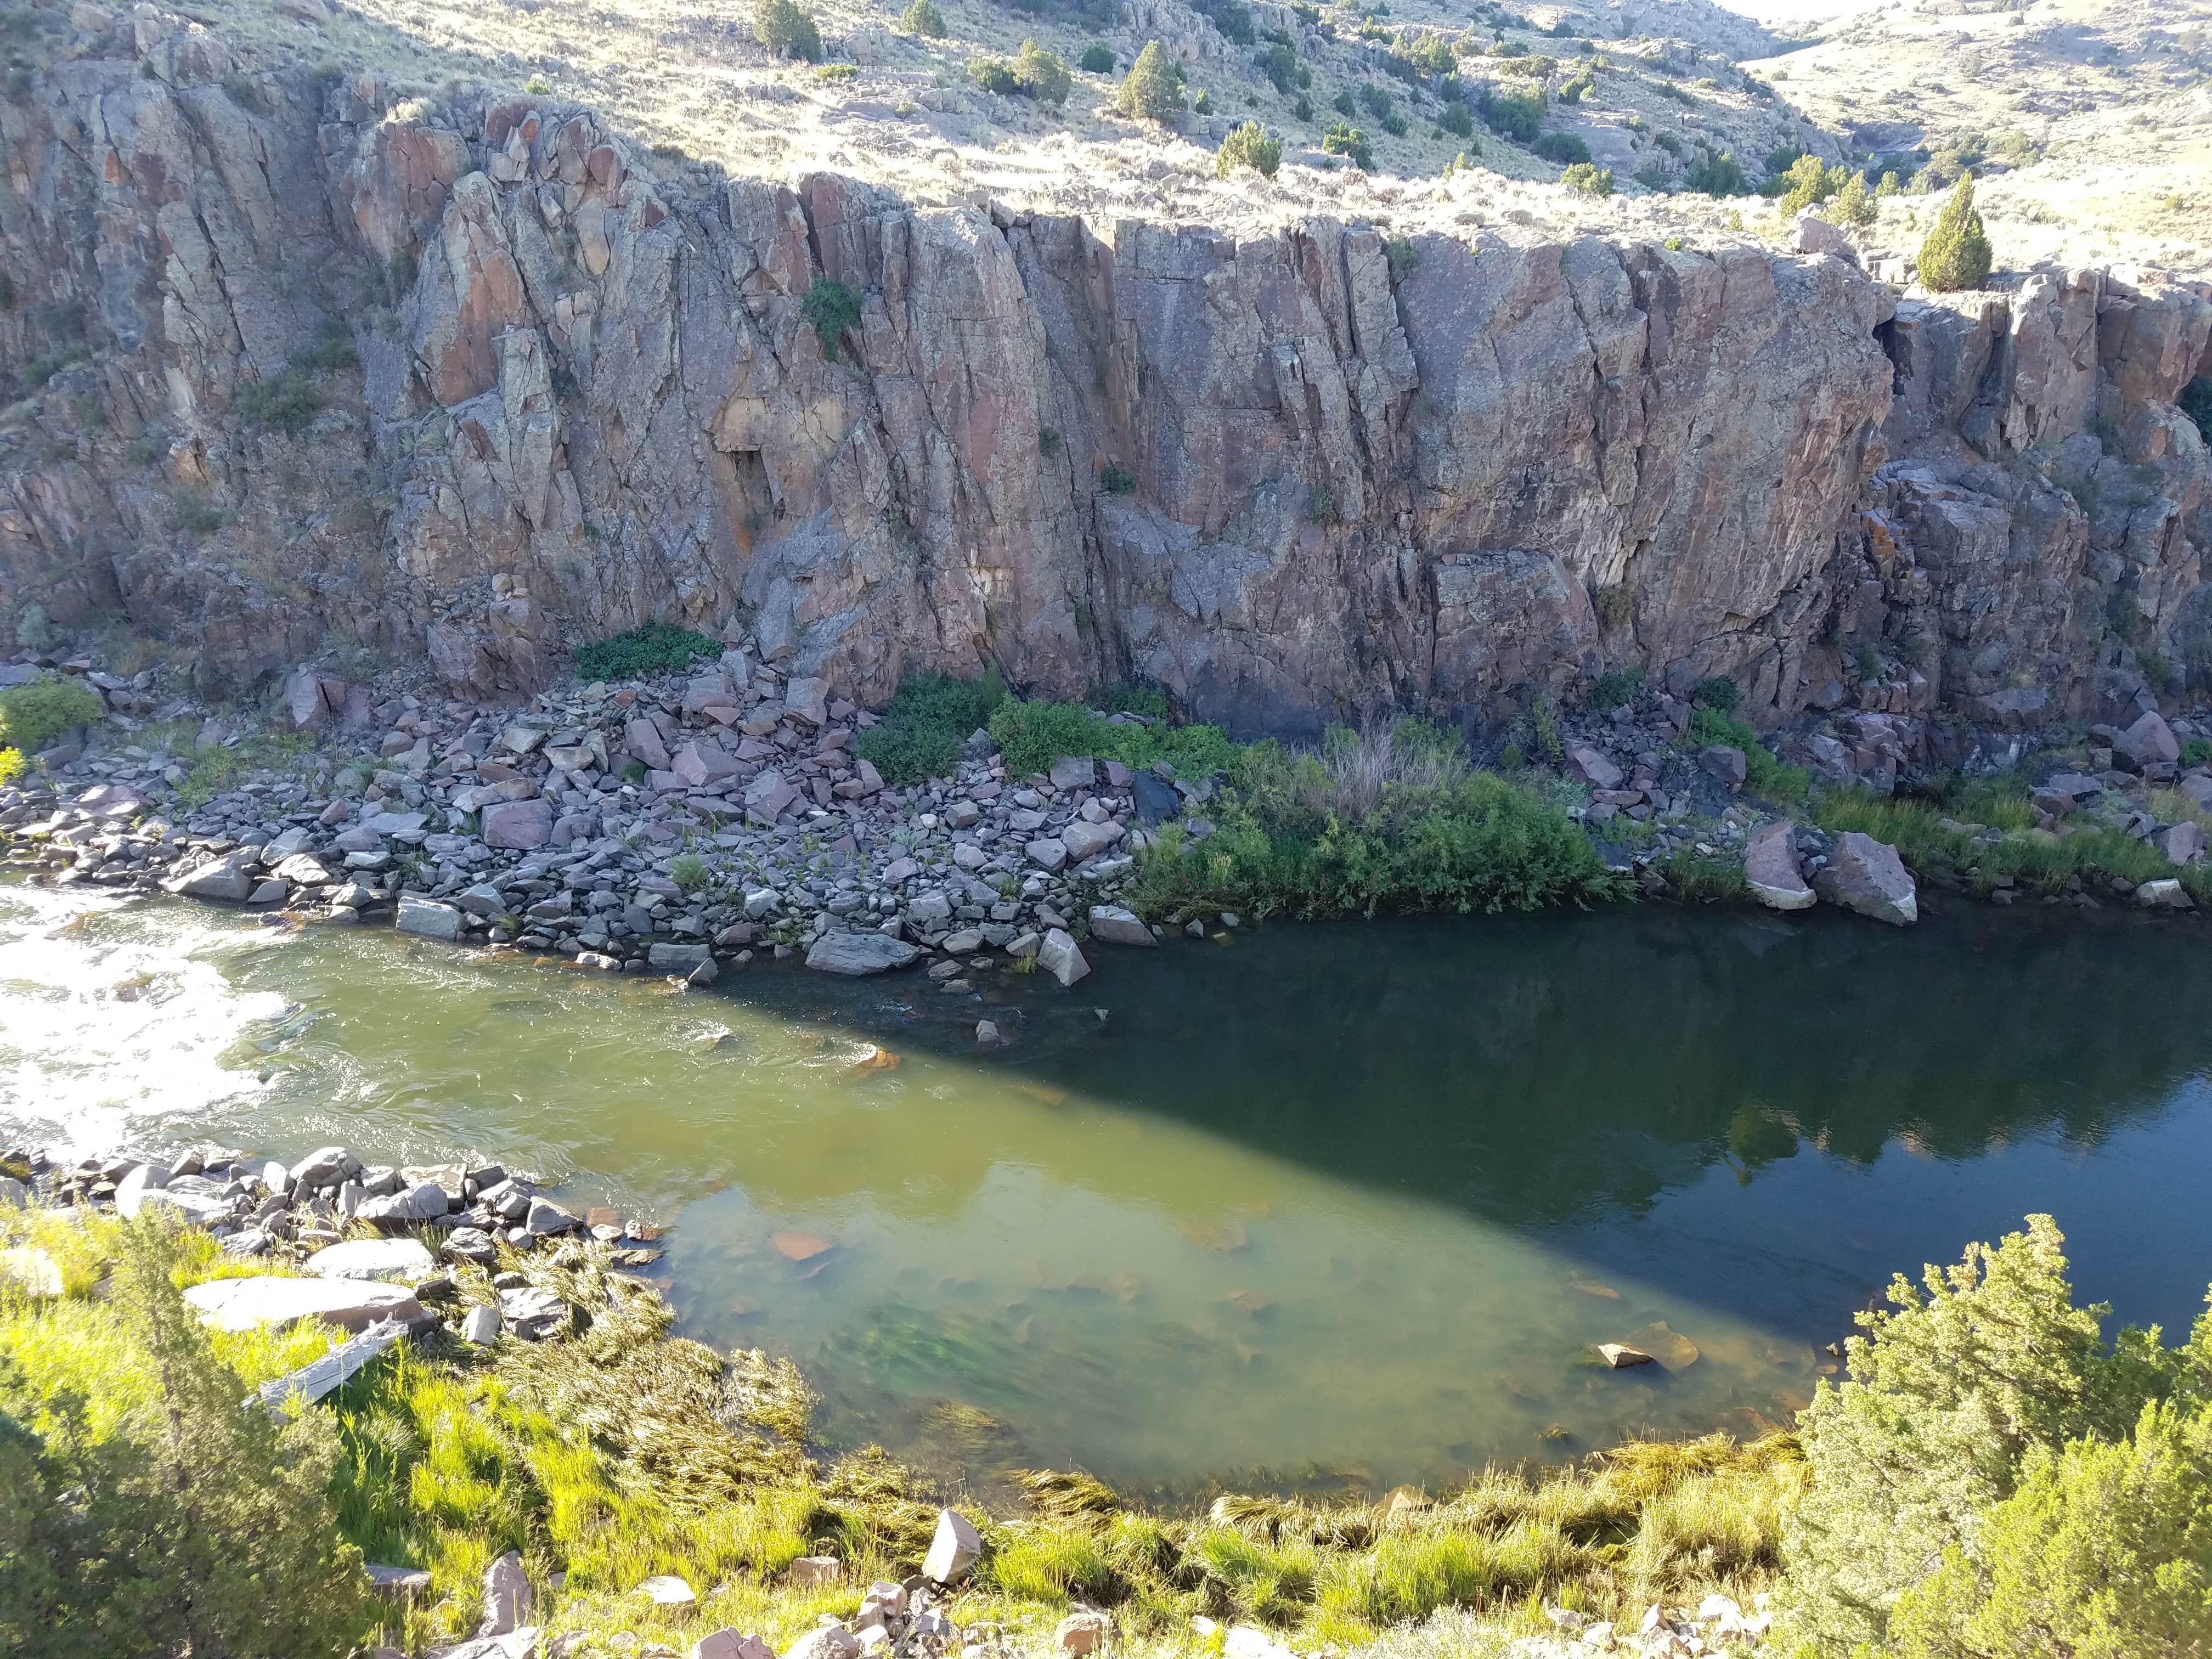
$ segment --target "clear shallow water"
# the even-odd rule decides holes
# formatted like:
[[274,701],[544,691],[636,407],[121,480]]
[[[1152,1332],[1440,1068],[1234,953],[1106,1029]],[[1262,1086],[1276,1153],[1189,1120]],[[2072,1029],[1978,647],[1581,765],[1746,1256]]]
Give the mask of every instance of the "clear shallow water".
[[[824,1428],[982,1484],[1008,1464],[1069,1463],[1165,1495],[1221,1480],[1369,1484],[1445,1478],[1472,1463],[1569,1455],[1635,1431],[1759,1431],[1805,1400],[1831,1341],[1888,1277],[2050,1209],[2069,1232],[2080,1287],[2131,1320],[2185,1323],[2212,1277],[2212,1093],[2202,930],[2118,916],[1947,913],[1906,935],[1820,915],[1801,921],[1674,912],[1243,930],[1230,944],[1093,952],[1099,970],[1069,994],[1038,980],[987,975],[982,1000],[945,995],[917,976],[854,983],[760,965],[701,995],[519,957],[473,957],[380,931],[276,934],[223,912],[0,889],[0,1131],[70,1149],[199,1136],[285,1156],[339,1139],[368,1158],[424,1163],[474,1152],[566,1182],[574,1203],[609,1201],[673,1227],[663,1271],[690,1334],[790,1352],[825,1393]],[[1694,1364],[1612,1373],[1589,1364],[1589,1347],[1662,1322],[1697,1346]],[[1019,1034],[1012,1049],[977,1055],[971,1027],[986,1011]]]

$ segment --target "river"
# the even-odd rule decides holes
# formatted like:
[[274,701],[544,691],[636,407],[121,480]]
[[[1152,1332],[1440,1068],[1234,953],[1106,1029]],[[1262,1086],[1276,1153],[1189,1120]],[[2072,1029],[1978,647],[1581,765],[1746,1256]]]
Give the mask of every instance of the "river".
[[[2069,1232],[2079,1289],[2129,1320],[2185,1325],[2212,1279],[2212,1041],[2200,929],[2130,916],[1950,908],[1906,933],[1825,913],[1790,919],[1648,907],[1612,914],[1257,927],[1148,951],[1092,946],[1096,973],[1073,989],[1000,971],[948,994],[917,975],[854,982],[761,962],[699,993],[527,957],[470,955],[378,930],[274,930],[231,911],[0,888],[0,1137],[67,1152],[204,1139],[287,1157],[337,1140],[374,1162],[489,1157],[671,1229],[662,1273],[688,1334],[790,1352],[825,1395],[820,1424],[833,1445],[871,1443],[980,1489],[1011,1465],[1072,1464],[1164,1500],[1229,1484],[1330,1486],[1443,1481],[1484,1462],[1567,1457],[1635,1432],[1760,1431],[1805,1402],[1835,1340],[1889,1276],[2049,1210]],[[1685,1358],[1694,1363],[1613,1371],[1592,1362],[1591,1344],[1624,1339]],[[1015,1041],[978,1053],[972,1029],[988,1012]]]

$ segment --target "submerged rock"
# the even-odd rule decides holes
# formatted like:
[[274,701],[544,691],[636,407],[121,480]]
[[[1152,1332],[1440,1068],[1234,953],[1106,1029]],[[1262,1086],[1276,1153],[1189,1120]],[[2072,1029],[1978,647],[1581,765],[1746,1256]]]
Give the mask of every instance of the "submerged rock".
[[868,975],[908,965],[923,953],[920,947],[883,933],[829,933],[817,939],[808,951],[805,965],[813,969],[852,976]]

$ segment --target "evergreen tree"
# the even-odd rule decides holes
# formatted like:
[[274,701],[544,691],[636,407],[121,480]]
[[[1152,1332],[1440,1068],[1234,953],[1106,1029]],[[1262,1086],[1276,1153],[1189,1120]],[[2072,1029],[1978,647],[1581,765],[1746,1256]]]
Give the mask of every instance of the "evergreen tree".
[[1224,138],[1216,156],[1216,176],[1225,179],[1238,165],[1248,166],[1271,179],[1279,168],[1282,148],[1280,142],[1269,137],[1258,121],[1248,121],[1233,129]]
[[1124,81],[1117,97],[1117,108],[1124,114],[1164,123],[1184,110],[1182,83],[1175,75],[1165,53],[1158,41],[1151,41],[1141,50]]
[[1920,248],[1917,260],[1919,281],[1931,291],[1944,292],[1978,289],[1989,274],[1994,255],[1979,214],[1973,208],[1973,174],[1969,172],[1962,173]]
[[811,15],[791,0],[756,0],[753,32],[757,44],[778,57],[818,62],[823,54],[819,33]]

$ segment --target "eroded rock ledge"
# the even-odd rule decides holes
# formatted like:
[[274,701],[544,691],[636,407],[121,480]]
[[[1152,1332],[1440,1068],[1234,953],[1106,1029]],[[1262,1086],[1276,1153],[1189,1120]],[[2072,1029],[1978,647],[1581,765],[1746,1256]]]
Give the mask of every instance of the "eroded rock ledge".
[[[1911,713],[1960,706],[1984,725],[2115,715],[2212,659],[2199,560],[2212,535],[2212,466],[2177,397],[2212,364],[2212,301],[2200,288],[2101,270],[2033,274],[2002,293],[1902,299],[1840,257],[1425,234],[1322,219],[1250,234],[983,204],[924,206],[838,176],[726,179],[663,162],[584,111],[544,100],[398,106],[370,79],[237,74],[218,36],[143,18],[129,54],[57,63],[3,118],[11,179],[0,212],[15,306],[0,315],[0,363],[27,388],[0,447],[0,593],[70,626],[113,617],[192,651],[204,691],[258,696],[299,662],[420,658],[462,693],[505,698],[556,678],[568,646],[656,617],[749,633],[776,664],[874,702],[910,667],[998,665],[1016,685],[1057,694],[1128,678],[1161,684],[1194,714],[1286,733],[1389,706],[1464,715],[1631,666],[1674,688],[1728,673],[1762,726],[1809,706]],[[858,296],[859,322],[817,330],[805,296],[825,280]]]

